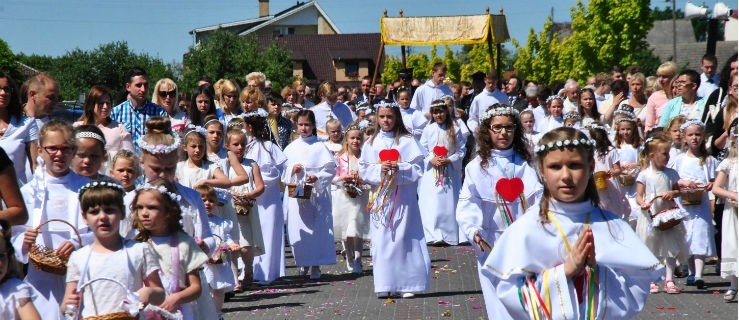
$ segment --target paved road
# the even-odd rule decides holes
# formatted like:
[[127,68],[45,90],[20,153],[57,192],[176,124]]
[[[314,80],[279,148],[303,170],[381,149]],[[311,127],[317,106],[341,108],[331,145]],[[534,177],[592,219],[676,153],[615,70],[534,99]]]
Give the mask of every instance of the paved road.
[[[428,247],[433,267],[430,292],[411,299],[379,299],[374,295],[371,268],[358,277],[347,273],[343,259],[338,255],[339,264],[322,267],[323,277],[318,281],[310,281],[296,276],[296,269],[288,248],[288,276],[267,287],[256,287],[235,297],[224,305],[225,319],[424,319],[487,319],[477,273],[474,255],[470,246],[443,247]],[[713,264],[706,267],[708,290],[697,290],[692,286],[679,295],[670,295],[663,293],[651,295],[647,306],[638,319],[737,319],[737,303],[723,303],[722,294],[729,285],[715,274]],[[365,248],[364,255],[365,267],[370,265],[369,250]],[[684,279],[678,279],[678,286],[684,287]]]

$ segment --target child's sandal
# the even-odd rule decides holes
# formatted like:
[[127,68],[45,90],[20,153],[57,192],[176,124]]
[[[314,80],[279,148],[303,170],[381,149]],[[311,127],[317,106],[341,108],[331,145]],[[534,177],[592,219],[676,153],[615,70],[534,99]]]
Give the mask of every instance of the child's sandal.
[[675,285],[673,280],[669,280],[665,282],[665,291],[669,294],[678,294],[681,292],[680,288]]
[[650,293],[653,294],[659,293],[659,286],[657,285],[653,282],[651,282],[650,285]]

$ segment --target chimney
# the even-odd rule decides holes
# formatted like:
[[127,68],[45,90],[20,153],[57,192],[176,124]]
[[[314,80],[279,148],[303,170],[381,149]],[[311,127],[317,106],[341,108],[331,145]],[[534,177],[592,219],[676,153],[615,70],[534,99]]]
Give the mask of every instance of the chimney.
[[269,16],[269,0],[258,0],[259,4],[259,17],[262,17]]

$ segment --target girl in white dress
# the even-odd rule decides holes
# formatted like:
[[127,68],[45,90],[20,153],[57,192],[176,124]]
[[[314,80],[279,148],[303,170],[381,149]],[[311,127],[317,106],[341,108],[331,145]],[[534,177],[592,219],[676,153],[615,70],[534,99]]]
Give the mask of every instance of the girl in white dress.
[[[369,217],[366,213],[366,206],[369,194],[365,184],[359,177],[359,159],[361,155],[361,147],[363,143],[363,128],[358,125],[351,125],[344,133],[344,142],[342,148],[335,157],[338,164],[336,174],[332,182],[332,211],[334,236],[336,240],[342,241],[345,250],[347,270],[360,275],[363,267],[361,259],[364,239],[369,236]],[[366,126],[366,120],[362,123]]]
[[552,95],[546,99],[546,104],[549,115],[541,121],[536,123],[536,131],[544,134],[550,131],[563,125],[563,98],[558,95]]
[[429,289],[430,281],[430,260],[427,249],[417,199],[417,183],[422,174],[423,155],[417,143],[404,126],[398,105],[393,103],[384,103],[377,111],[378,130],[365,143],[362,149],[360,164],[360,178],[373,186],[369,197],[368,208],[371,221],[370,230],[372,244],[371,249],[373,264],[374,290],[380,299],[387,297],[391,294],[400,293],[403,298],[412,298],[415,292],[421,292]]
[[684,146],[683,135],[680,128],[688,119],[683,115],[679,115],[669,120],[668,125],[664,128],[664,132],[667,134],[671,141],[670,158],[670,165],[672,165],[672,162],[676,159],[678,155],[682,154],[684,150]]
[[[72,127],[68,123],[58,120],[52,120],[43,126],[39,134],[38,154],[42,160],[31,181],[20,189],[30,217],[24,226],[14,226],[13,231],[16,256],[21,263],[29,263],[28,253],[31,246],[36,243],[56,250],[57,255],[68,256],[77,248],[92,242],[92,235],[82,218],[77,195],[78,190],[91,179],[75,174],[69,167],[75,152],[75,141]],[[61,315],[59,306],[64,294],[66,283],[63,275],[52,274],[36,268],[33,264],[29,264],[25,280],[38,293],[34,298],[34,304],[43,319],[58,319]],[[82,244],[78,243],[77,238],[67,225],[57,222],[50,222],[38,230],[37,226],[50,219],[63,219],[76,228],[82,239]]]
[[[160,266],[153,252],[147,244],[131,240],[126,240],[119,234],[119,225],[125,214],[123,202],[124,188],[116,182],[108,180],[95,180],[84,185],[79,192],[79,200],[83,217],[94,235],[94,242],[72,253],[67,267],[66,290],[61,306],[62,310],[75,310],[82,318],[121,312],[128,312],[134,315],[138,312],[138,303],[158,305],[164,301],[165,294],[159,274]],[[125,308],[124,301],[134,308]],[[112,281],[118,281],[124,288]],[[134,291],[139,297],[132,297]]]
[[204,271],[205,276],[210,288],[210,293],[214,301],[220,320],[222,317],[222,309],[225,297],[225,292],[230,291],[234,289],[236,280],[230,267],[225,253],[232,250],[236,251],[240,249],[240,245],[234,243],[230,235],[233,224],[231,220],[223,218],[214,214],[216,210],[216,205],[224,205],[219,200],[215,190],[208,186],[200,186],[195,188],[201,194],[209,219],[209,226],[214,236],[220,237],[219,244],[215,251],[209,255],[210,257]]
[[[668,168],[670,143],[664,136],[659,134],[648,138],[641,153],[642,163],[642,170],[636,178],[636,201],[642,210],[637,220],[636,231],[640,238],[652,252],[656,256],[666,265],[665,272],[665,281],[664,288],[667,293],[674,294],[680,294],[680,289],[674,284],[674,272],[677,257],[683,260],[689,255],[685,239],[685,227],[681,223],[667,230],[660,230],[652,225],[653,220],[652,216],[661,212],[677,207],[675,199],[679,194],[678,182],[679,176],[675,170]],[[650,293],[659,293],[659,287],[653,281],[650,285]],[[684,215],[674,211],[675,218],[679,218]]]
[[264,242],[264,254],[254,259],[254,280],[262,284],[269,284],[278,278],[285,276],[285,239],[284,228],[285,222],[281,192],[280,179],[285,167],[286,158],[276,142],[272,141],[266,118],[268,113],[257,110],[258,116],[252,116],[244,118],[244,128],[248,137],[247,141],[245,158],[253,159],[259,167],[264,186],[264,191],[256,200],[257,211],[261,225]]
[[105,177],[103,163],[108,161],[108,155],[105,148],[106,141],[102,131],[96,125],[80,125],[75,130],[75,135],[76,151],[71,166],[75,173],[93,179],[97,179]]
[[[614,123],[613,130],[615,135],[613,139],[613,145],[618,150],[620,166],[624,175],[627,175],[631,178],[620,178],[628,180],[636,177],[639,171],[639,162],[638,151],[641,147],[642,141],[637,128],[635,119],[632,112],[628,111],[630,109],[620,109],[613,112]],[[629,202],[631,209],[631,213],[629,216],[630,223],[635,226],[636,221],[641,214],[641,208],[636,201],[636,184],[633,183],[629,185],[628,181],[624,187],[624,194]],[[626,107],[631,108],[628,106],[621,106]]]
[[625,196],[620,184],[616,181],[616,177],[619,176],[622,170],[620,164],[618,150],[612,146],[605,128],[600,126],[591,126],[589,130],[590,137],[595,141],[596,145],[594,149],[595,155],[595,172],[607,172],[606,189],[598,191],[601,202],[601,206],[605,209],[614,213],[626,221],[628,221],[631,214],[631,207]]
[[705,283],[702,278],[705,259],[716,255],[714,235],[714,228],[712,224],[712,203],[709,198],[709,193],[712,187],[718,162],[706,151],[705,134],[705,124],[699,120],[688,120],[680,127],[686,147],[685,153],[677,156],[671,167],[677,171],[680,177],[679,185],[681,189],[705,188],[699,204],[686,204],[683,200],[678,204],[691,215],[684,221],[691,258],[688,265],[690,272],[686,281],[687,285],[696,285],[698,289],[704,289]]
[[[217,163],[211,162],[205,158],[206,152],[206,140],[207,132],[203,127],[188,125],[186,128],[182,137],[182,148],[185,154],[185,159],[177,163],[176,176],[178,182],[187,187],[194,188],[201,185],[205,185],[213,187],[228,188],[234,184],[224,173]],[[242,174],[242,178],[237,180],[235,184],[243,183],[244,179]]]
[[342,146],[342,127],[341,122],[337,119],[332,119],[327,120],[325,130],[328,139],[324,142],[331,153],[334,155],[341,150]]
[[515,109],[505,105],[495,104],[481,115],[476,135],[478,148],[475,156],[465,168],[465,180],[460,193],[457,209],[457,220],[468,241],[474,244],[477,259],[481,285],[489,318],[493,319],[497,311],[504,309],[497,296],[492,281],[482,275],[483,264],[497,240],[512,222],[521,217],[529,205],[537,204],[541,196],[542,188],[535,170],[531,165],[533,158]]
[[201,297],[202,292],[212,301],[201,281],[202,269],[207,262],[208,258],[193,238],[184,232],[179,221],[182,217],[182,213],[179,203],[181,196],[177,194],[174,184],[163,178],[157,178],[137,187],[137,193],[133,201],[134,226],[139,230],[134,240],[145,242],[150,246],[160,266],[159,275],[166,293],[166,297],[159,307],[171,312],[181,311],[184,320],[195,319],[202,319],[203,310],[197,310],[193,303]]
[[[410,107],[412,96],[407,87],[399,87],[397,93],[397,104],[399,105],[402,117],[402,121],[405,126],[407,131],[411,133],[416,140],[419,141],[424,128],[428,122],[424,115],[424,113],[414,108]],[[371,114],[371,109],[367,112]]]
[[544,186],[544,195],[540,205],[533,206],[502,234],[486,261],[484,275],[494,277],[496,293],[504,307],[496,311],[496,319],[626,319],[635,318],[645,307],[649,282],[659,278],[662,266],[626,223],[616,215],[599,207],[599,198],[592,175],[594,169],[593,144],[584,133],[572,128],[559,128],[544,134],[537,147],[538,165]]
[[532,151],[534,146],[538,143],[538,141],[541,136],[539,132],[535,130],[536,120],[533,109],[529,107],[525,109],[521,112],[519,116],[520,120],[523,130],[525,136],[530,147],[530,151]]
[[[237,186],[233,186],[230,191],[233,197],[233,201],[236,224],[239,230],[237,241],[240,248],[240,254],[244,264],[244,278],[240,288],[244,289],[253,283],[254,257],[264,254],[265,244],[263,238],[260,216],[257,212],[255,201],[264,191],[264,185],[259,167],[254,160],[245,157],[246,147],[246,136],[243,131],[235,129],[229,129],[226,135],[226,149],[237,158],[242,160],[239,164],[227,168],[229,177],[234,177],[238,175],[236,168],[246,172],[247,183]],[[255,112],[245,113],[245,117],[253,117]]]
[[336,264],[330,190],[330,186],[336,172],[336,162],[327,148],[317,137],[315,115],[311,110],[301,110],[297,115],[297,130],[300,135],[298,139],[290,143],[284,151],[287,158],[287,169],[283,172],[282,179],[283,184],[297,183],[295,193],[308,192],[301,187],[306,184],[313,185],[308,199],[290,197],[287,193],[287,224],[288,236],[300,274],[304,275],[310,272],[310,279],[317,280],[321,277],[320,265]]
[[0,252],[3,252],[0,256],[0,318],[5,319],[37,320],[41,319],[38,311],[33,303],[33,295],[35,294],[31,286],[19,278],[20,273],[17,269],[18,263],[15,258],[14,251],[11,240],[11,230],[10,223],[6,220],[0,218]]
[[462,162],[466,149],[466,137],[455,122],[445,101],[441,100],[434,100],[429,107],[433,121],[424,128],[420,141],[420,146],[425,149],[424,172],[420,180],[419,195],[419,207],[423,224],[426,242],[437,244],[447,244],[456,245],[460,242],[459,237],[459,228],[455,216],[457,202],[461,186]]
[[[120,149],[113,157],[111,161],[109,175],[120,183],[123,187],[125,192],[124,197],[124,203],[130,203],[135,195],[135,182],[141,173],[139,157],[132,151],[125,149]],[[130,210],[130,206],[124,205],[125,213],[124,217],[121,221],[121,225],[119,229],[122,236],[129,239],[133,236],[128,234],[133,230],[132,225],[133,219]]]
[[722,278],[730,278],[730,287],[724,295],[724,301],[727,302],[735,301],[737,293],[737,277],[739,274],[739,269],[737,266],[737,255],[739,250],[737,247],[737,237],[739,233],[737,230],[739,222],[737,216],[737,139],[735,130],[731,135],[729,156],[720,163],[717,169],[717,174],[713,189],[713,193],[718,197],[726,199],[723,213],[720,269]]
[[[158,178],[164,179],[175,186],[175,193],[180,196],[177,200],[182,213],[181,226],[185,233],[195,239],[195,243],[201,247],[204,252],[212,252],[215,248],[216,242],[208,226],[207,214],[200,196],[198,192],[176,181],[177,151],[182,147],[180,138],[172,136],[172,129],[168,118],[153,117],[146,122],[147,133],[136,141],[141,153],[141,167],[146,181]],[[211,319],[217,316],[214,303],[209,294],[201,295],[194,308],[196,319]],[[200,274],[201,287],[207,287],[204,275]]]
[[[205,118],[205,122],[203,126],[206,132],[206,140],[207,154],[206,159],[213,163],[221,163],[221,160],[227,159],[227,151],[223,146],[223,140],[225,132],[223,123],[220,122],[218,117],[214,115],[210,115]],[[221,168],[225,172],[225,168]]]

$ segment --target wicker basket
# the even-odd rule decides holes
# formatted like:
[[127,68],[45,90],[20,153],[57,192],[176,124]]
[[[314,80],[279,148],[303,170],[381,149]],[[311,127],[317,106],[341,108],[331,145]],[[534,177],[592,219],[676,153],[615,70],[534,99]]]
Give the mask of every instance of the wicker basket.
[[[66,275],[67,267],[69,256],[59,256],[55,250],[40,244],[33,244],[29,249],[29,258],[33,266],[38,269],[50,273],[60,275]],[[38,231],[41,227],[50,222],[61,222],[68,225],[76,235],[80,246],[82,242],[79,234],[75,227],[65,220],[59,219],[49,219],[39,225],[36,229]]]
[[632,175],[627,174],[623,174],[618,176],[618,180],[621,185],[627,187],[633,186],[635,184],[636,180],[636,178]]
[[609,176],[608,172],[604,171],[597,171],[599,172],[595,172],[593,176],[594,176],[595,183],[597,190],[602,191],[607,189],[608,187],[607,181],[609,177]]
[[312,185],[306,184],[303,185],[304,191],[302,196],[296,196],[295,193],[296,188],[298,184],[296,183],[288,183],[287,185],[288,193],[289,197],[299,199],[310,199],[312,191]]
[[[209,257],[207,264],[211,265],[216,264],[223,264],[223,261],[222,255],[223,254],[219,255],[218,259],[212,259],[212,257]],[[213,234],[214,237],[218,238],[219,242],[216,247],[220,246],[223,242],[223,240],[220,236]]]
[[[118,312],[93,316],[82,318],[82,320],[135,320],[138,318],[125,311],[124,311],[122,312]],[[80,287],[80,291],[94,282],[102,280],[105,280],[116,283],[128,292],[130,290],[118,281],[113,279],[105,278],[97,278],[92,280],[91,280],[84,284]]]
[[[670,229],[680,224],[683,220],[682,218],[678,219],[670,219],[666,221],[664,221],[656,225],[653,226],[661,231],[665,231]],[[658,214],[651,215],[652,219],[654,219],[661,215],[671,214],[673,212],[677,210],[681,210],[682,209],[676,207],[669,209],[663,210],[657,213]]]
[[705,188],[700,186],[699,188],[689,189],[681,189],[680,192],[681,203],[684,205],[700,205],[702,202],[703,196],[705,192]]
[[234,197],[234,208],[236,212],[237,215],[244,216],[248,216],[249,212],[256,202],[256,200],[255,199],[243,198],[238,198],[239,202],[237,205],[237,197]]

